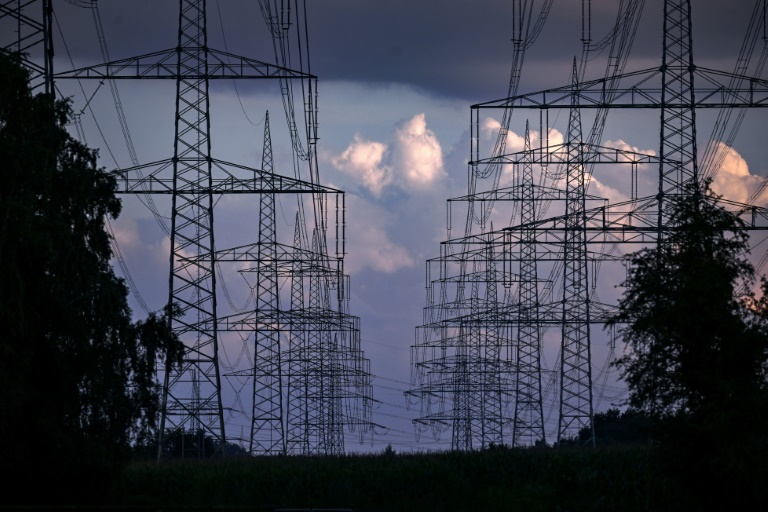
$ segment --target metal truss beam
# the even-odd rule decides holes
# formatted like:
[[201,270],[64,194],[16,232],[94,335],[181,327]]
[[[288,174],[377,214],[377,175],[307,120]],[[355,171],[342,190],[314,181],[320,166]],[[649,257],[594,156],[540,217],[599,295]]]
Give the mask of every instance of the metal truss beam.
[[[692,104],[684,99],[672,100],[663,97],[664,88],[661,82],[663,73],[661,68],[656,68],[582,82],[557,88],[549,89],[476,104],[471,106],[472,111],[491,109],[548,109],[552,108],[569,109],[577,106],[581,109],[621,109],[626,108],[659,109],[663,107],[676,109],[693,107],[697,109],[704,108],[768,108],[768,80],[699,67],[693,73],[697,83],[701,84],[694,89],[695,100]],[[637,82],[633,85],[626,87],[613,87],[616,82],[629,79]]]
[[[219,174],[206,182],[190,180],[177,181],[173,174],[174,159],[172,158],[112,172],[118,182],[118,193],[151,194],[233,194],[276,193],[299,194],[309,193],[316,194],[345,194],[340,190],[242,165],[211,158],[211,168]],[[195,162],[195,159],[179,158],[176,163]],[[149,171],[148,175],[144,176],[144,171]]]
[[[313,75],[217,50],[196,46],[186,46],[146,54],[101,64],[58,73],[54,75],[55,79],[156,79],[177,80],[256,79],[273,79],[277,78],[290,79],[317,79]],[[207,58],[207,66],[203,68],[188,67],[178,68],[178,61],[184,61],[189,55],[204,54]]]

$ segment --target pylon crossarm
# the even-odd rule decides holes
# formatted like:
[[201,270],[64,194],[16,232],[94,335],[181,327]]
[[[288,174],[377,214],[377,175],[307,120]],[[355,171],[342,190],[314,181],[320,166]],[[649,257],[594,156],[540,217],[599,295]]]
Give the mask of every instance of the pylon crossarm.
[[[744,75],[701,67],[697,67],[693,75],[699,85],[702,80],[710,86],[704,88],[696,87],[695,91],[697,107],[712,103],[727,103],[734,107],[768,107],[768,80]],[[729,104],[738,103],[735,105]]]
[[284,327],[288,327],[291,332],[314,331],[312,324],[322,324],[326,333],[337,331],[359,331],[359,317],[341,313],[336,310],[276,310],[255,312],[239,313],[218,318],[218,332],[251,332],[256,328],[271,324],[279,324]]
[[268,262],[255,262],[254,266],[241,269],[238,272],[244,275],[251,273],[257,273],[267,268],[276,268],[286,276],[293,276],[306,278],[310,277],[331,280],[337,280],[342,278],[341,273],[341,269],[338,260],[336,260],[337,267],[335,268],[324,265],[318,265],[317,262],[296,260],[291,261],[287,260]]
[[[659,68],[619,75],[511,97],[473,105],[472,110],[517,108],[526,109],[559,108],[565,109],[640,108],[658,109],[662,107],[662,84],[653,80],[661,78],[661,72]],[[701,80],[694,90],[695,101],[692,105],[683,101],[676,102],[665,99],[663,106],[668,109],[691,108],[713,108],[768,107],[768,80],[704,68],[697,68],[693,75]],[[641,78],[640,82],[629,87],[615,87],[611,85],[629,78]],[[722,83],[723,79],[736,80],[737,86]]]
[[[661,92],[660,85],[650,90],[642,87],[647,81],[660,75],[660,70],[656,68],[628,73],[564,86],[490,101],[477,104],[471,106],[472,110],[484,109],[531,108],[547,108],[551,107],[564,108],[603,108],[619,100],[635,103],[635,97],[649,99],[654,97]],[[611,85],[627,78],[640,78],[638,84],[627,88],[618,88]]]
[[446,429],[450,427],[453,421],[453,418],[448,416],[444,413],[418,418],[411,421],[416,425],[421,425],[429,427],[437,426],[435,424],[439,425],[442,429]]
[[[113,171],[112,175],[118,179],[118,193],[157,194],[182,194],[189,195],[253,193],[279,193],[344,194],[340,190],[238,164],[230,163],[216,159],[212,161],[213,167],[220,171],[217,176],[211,178],[209,187],[203,182],[194,182],[184,186],[174,185],[173,168],[173,158],[159,161],[129,168]],[[178,159],[191,163],[198,163],[199,159],[193,158],[188,160]],[[143,170],[149,170],[149,174],[143,175]]]
[[[522,192],[522,186],[515,186],[513,187],[505,187],[449,199],[448,202],[460,202],[475,201],[480,202],[493,201],[525,201]],[[565,191],[554,187],[534,186],[538,199],[544,201],[558,201],[565,200]],[[587,201],[599,201],[605,203],[606,199],[602,197],[588,194],[585,197]]]
[[183,47],[179,49],[173,48],[87,67],[61,72],[54,75],[54,79],[160,79],[181,80],[224,79],[316,79],[314,75],[213,49],[207,50],[208,62],[206,71],[202,72],[196,68],[188,68],[180,72],[177,66],[179,57],[183,53],[200,53],[200,47]]
[[[600,233],[613,233],[618,237],[614,241],[618,242],[625,241],[635,243],[634,239],[626,239],[617,235],[624,234],[633,237],[632,233],[638,233],[658,231],[658,227],[653,223],[658,211],[658,203],[655,195],[631,201],[627,201],[616,203],[603,207],[589,209],[584,212],[587,222],[583,229],[587,232]],[[742,217],[751,229],[761,230],[768,229],[768,208],[753,205],[721,198],[714,201],[735,215]],[[541,234],[557,232],[565,227],[566,216],[562,215],[545,219],[531,224],[508,227],[501,230],[508,233],[512,237],[516,237],[515,233],[525,229],[531,229]],[[674,195],[670,194],[666,196],[667,201],[674,200]],[[596,239],[590,239],[589,243],[602,242]],[[464,243],[460,239],[450,243]],[[673,229],[669,226],[662,230]],[[538,241],[546,243],[546,239]],[[488,237],[489,233],[483,234]]]
[[733,214],[741,218],[751,230],[764,230],[768,229],[768,208],[746,203],[738,202],[721,197],[713,202],[722,207]]
[[[456,316],[418,327],[422,329],[457,329],[461,327],[473,326],[492,327],[500,328],[524,324],[528,321],[519,319],[520,306],[516,304],[501,305],[497,304],[492,308],[482,309],[475,313]],[[539,322],[543,325],[558,325],[562,324],[561,310],[563,302],[557,301],[538,305]],[[610,320],[617,312],[616,306],[592,301],[589,307],[594,308],[591,312],[589,320],[590,323],[602,324]],[[432,344],[436,347],[443,347],[458,346],[465,342],[463,336],[443,337]],[[449,342],[453,339],[454,343]]]
[[[569,157],[568,151],[571,146],[567,143],[540,148],[533,148],[528,151],[523,151],[495,156],[468,163],[472,165],[499,164],[523,164],[526,159],[530,159],[530,164],[546,165],[567,164]],[[644,164],[659,163],[660,158],[654,155],[616,148],[594,145],[586,143],[580,143],[584,156],[585,163],[592,164]]]
[[[316,266],[315,262],[321,259],[322,255],[312,250],[279,243],[274,243],[274,257],[275,261],[303,265],[295,270],[300,272],[300,268],[313,268],[308,265]],[[259,257],[259,243],[253,243],[216,251],[215,258],[217,262],[239,262],[258,261]],[[338,265],[340,263],[337,259],[333,261]]]
[[[647,227],[654,227],[651,223],[657,201],[656,196],[648,196],[640,199],[624,201],[585,210],[582,213],[586,221],[583,229],[587,231],[633,231]],[[511,233],[523,229],[545,230],[558,229],[564,229],[567,215],[560,215],[526,224],[504,228],[500,231]]]
[[183,430],[190,423],[202,428],[205,432],[213,437],[219,436],[218,430],[214,426],[205,421],[194,421],[197,419],[212,418],[211,422],[216,419],[217,407],[213,396],[199,402],[189,402],[176,399],[172,401],[173,405],[166,406],[166,416],[181,417],[181,421],[174,424],[176,429]]
[[[657,201],[654,196],[648,197],[591,208],[583,212],[587,224],[582,228],[587,232],[637,232],[646,229],[656,229],[653,216],[655,212],[654,206]],[[524,229],[529,229],[540,234],[546,233],[553,234],[565,229],[566,215],[560,215],[533,222],[518,225],[478,234],[461,237],[441,242],[441,253],[440,260],[450,259],[465,261],[469,261],[468,255],[473,251],[472,247],[484,248],[490,245],[503,244],[505,235],[513,237]],[[450,246],[458,246],[466,248],[460,253],[452,254]],[[537,242],[548,242],[537,238]],[[556,237],[553,241],[560,240]]]
[[[487,276],[487,272],[483,271],[464,273],[457,271],[457,274],[445,275],[438,279],[431,280],[430,283],[434,285],[442,283],[464,283],[468,282],[487,283],[495,284],[499,282],[499,278],[490,278]],[[444,259],[445,262],[451,262],[447,259]],[[491,261],[498,261],[496,260],[488,260]]]

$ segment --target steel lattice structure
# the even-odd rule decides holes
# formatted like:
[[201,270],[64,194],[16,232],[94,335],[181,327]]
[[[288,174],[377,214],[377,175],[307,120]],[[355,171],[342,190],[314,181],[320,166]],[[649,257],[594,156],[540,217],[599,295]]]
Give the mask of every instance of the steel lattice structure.
[[[583,225],[587,188],[585,168],[586,163],[582,138],[581,116],[577,96],[573,95],[569,116],[568,131],[566,139],[565,208],[565,223],[563,253],[562,341],[561,345],[559,433],[577,430],[589,425],[593,414],[592,407],[590,327],[590,301],[586,239]],[[575,59],[572,74],[574,85],[579,80]]]
[[[369,363],[360,347],[359,319],[349,314],[349,279],[344,273],[345,235],[344,192],[320,185],[316,154],[317,79],[307,71],[293,71],[286,41],[290,27],[303,25],[272,15],[268,1],[261,6],[280,64],[270,64],[208,47],[206,0],[179,0],[178,43],[175,48],[56,74],[52,72],[51,4],[49,0],[3,1],[0,20],[19,23],[17,40],[4,44],[4,51],[32,50],[43,45],[44,65],[25,57],[24,62],[32,71],[33,84],[39,80],[50,93],[55,79],[156,79],[176,81],[175,145],[172,158],[115,171],[121,194],[165,194],[171,197],[169,303],[178,304],[184,315],[172,320],[172,327],[187,347],[181,367],[165,370],[159,455],[163,456],[163,437],[179,432],[189,437],[184,455],[203,456],[206,444],[201,438],[210,437],[219,451],[232,439],[246,446],[252,454],[339,454],[344,452],[344,426],[364,437],[371,429],[372,388]],[[212,155],[209,89],[210,79],[272,79],[280,82],[294,154],[294,178],[275,173],[268,117],[265,126],[261,169],[219,160]],[[213,207],[221,196],[230,194],[256,194],[259,203],[258,240],[225,250],[216,249]],[[236,262],[252,287],[253,308],[224,315],[218,299],[222,289],[230,300],[225,284],[216,279],[228,262]],[[243,350],[252,353],[250,366],[222,374],[221,354],[224,334],[236,332],[243,336]],[[297,207],[293,244],[280,243],[275,222],[275,199],[277,194],[295,198]],[[250,407],[244,406],[238,394],[232,407],[225,403],[223,381],[246,378],[250,383]],[[226,411],[248,415],[251,431],[246,439],[226,435]],[[291,81],[303,81],[305,134],[303,143],[294,112]],[[327,217],[335,202],[335,221],[331,226],[336,242],[335,256],[329,255]],[[291,282],[290,298],[280,298],[280,283]],[[308,170],[309,180],[302,179],[300,165]],[[39,15],[27,15],[35,8]]]
[[53,81],[53,34],[52,30],[53,10],[52,0],[7,0],[0,3],[0,51],[7,54],[18,55],[22,64],[30,71],[30,84],[33,91],[54,94]]
[[[616,25],[605,40],[592,44],[587,8],[582,27],[583,64],[592,50],[611,47],[604,78],[586,81],[574,63],[573,80],[568,86],[520,95],[516,92],[523,50],[532,43],[549,11],[550,2],[544,1],[538,18],[532,16],[533,2],[519,3],[510,93],[505,99],[472,105],[472,144],[468,195],[454,200],[468,203],[464,236],[442,242],[439,256],[427,262],[427,306],[413,349],[412,395],[421,400],[421,417],[414,421],[419,431],[431,428],[436,435],[447,429],[452,431],[452,449],[482,448],[495,441],[484,434],[488,429],[513,446],[546,440],[539,408],[543,395],[559,388],[557,442],[570,438],[590,425],[593,412],[592,337],[590,330],[612,318],[616,306],[597,300],[598,269],[603,262],[622,262],[625,253],[648,244],[663,243],[665,231],[672,229],[665,205],[702,179],[697,152],[696,110],[703,108],[729,111],[768,107],[768,80],[746,76],[746,61],[740,56],[736,74],[695,67],[689,0],[661,0],[664,46],[660,67],[627,73],[623,72],[645,1],[629,0],[621,2]],[[600,146],[608,114],[614,109],[654,109],[660,113],[658,157]],[[621,164],[631,192],[628,201],[611,203],[587,192],[595,164]],[[492,372],[481,359],[465,361],[449,354],[474,341],[471,332],[504,332],[505,355]],[[513,111],[538,111],[542,126],[538,148],[532,148],[527,128],[523,152],[506,154],[505,143]],[[502,111],[501,127],[490,158],[479,157],[480,113],[491,109]],[[720,204],[744,218],[751,230],[766,229],[766,209],[723,199]],[[546,328],[560,333],[560,355],[554,368],[545,368],[540,358],[541,342],[535,340]],[[550,111],[569,111],[568,129],[563,145],[548,145]],[[461,397],[502,396],[504,413],[490,417],[481,407],[465,407]],[[637,190],[637,165],[657,165],[657,190]],[[492,228],[491,211],[506,200],[513,204],[512,215],[500,230]],[[491,298],[477,304],[474,293],[467,299],[463,292],[481,286],[492,290],[504,284],[504,294],[486,293]],[[499,187],[502,168],[510,169],[520,186]],[[592,126],[585,138],[581,128],[581,111],[587,109],[594,114]],[[532,166],[537,167],[539,178],[552,186],[531,186]],[[481,340],[480,353],[496,344],[494,336]],[[705,176],[717,171],[710,155]],[[483,384],[490,374],[502,377],[490,385]],[[746,37],[755,39],[758,31],[752,27]]]
[[[515,409],[513,420],[512,445],[535,444],[538,440],[546,444],[546,437],[541,385],[541,328],[539,316],[539,294],[537,248],[533,231],[529,229],[523,228],[519,254],[520,260],[520,275],[518,307],[518,339],[515,370],[516,374]],[[521,214],[521,225],[525,226],[536,222],[537,196],[541,195],[534,182],[530,129],[526,122],[520,190]]]

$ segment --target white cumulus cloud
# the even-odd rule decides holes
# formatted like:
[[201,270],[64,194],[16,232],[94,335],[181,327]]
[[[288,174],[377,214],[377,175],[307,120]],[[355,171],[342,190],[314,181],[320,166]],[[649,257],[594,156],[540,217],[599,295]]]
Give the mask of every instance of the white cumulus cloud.
[[625,201],[629,199],[629,197],[618,190],[602,182],[594,176],[591,177],[589,188],[589,193],[609,200],[610,203],[616,203]]
[[386,273],[392,273],[404,268],[415,266],[415,260],[405,248],[391,241],[383,227],[372,226],[357,233],[356,253],[349,257],[348,269],[350,274],[354,274],[367,267],[375,271]]
[[349,223],[348,232],[349,253],[346,259],[346,271],[350,274],[354,275],[367,268],[377,272],[392,273],[404,268],[412,267],[417,263],[405,247],[393,241],[387,232],[387,228],[397,223],[391,213],[357,196],[349,196],[347,215],[355,219],[355,223]]
[[427,127],[425,114],[421,113],[397,125],[389,142],[371,141],[363,139],[360,134],[356,134],[352,143],[339,155],[329,158],[335,169],[352,176],[358,183],[367,189],[376,197],[380,197],[384,189],[391,184],[408,190],[414,187],[419,188],[433,183],[445,176],[442,147],[434,132]]
[[636,146],[633,146],[621,139],[614,140],[616,141],[609,140],[604,144],[606,147],[618,149],[624,151],[632,152],[647,155],[654,156],[656,155],[656,151],[652,149],[641,149]]
[[[747,163],[737,151],[721,142],[716,142],[716,156],[722,158],[722,163],[712,183],[713,190],[727,199],[739,202],[747,202],[749,198],[760,186],[765,178],[751,174]],[[764,191],[754,202],[759,205],[765,205],[768,201],[768,191]]]
[[142,242],[140,238],[137,222],[133,219],[129,218],[124,218],[119,221],[111,221],[112,231],[115,241],[122,250],[128,250],[132,251],[142,246]]
[[399,124],[395,133],[395,143],[393,147],[393,166],[400,174],[406,183],[416,185],[427,185],[444,176],[442,148],[433,131],[427,128],[425,113],[421,113],[406,121]]
[[388,149],[387,145],[380,142],[364,140],[359,134],[355,134],[353,142],[339,156],[333,157],[331,161],[335,168],[351,175],[360,183],[367,188],[376,196],[380,196],[382,191],[392,180],[392,170],[390,166],[382,164]]
[[[501,122],[494,118],[489,117],[482,120],[480,131],[484,139],[489,140],[496,140],[501,126]],[[506,148],[505,153],[521,152],[524,148],[524,132],[519,134],[509,129],[506,138]],[[564,140],[563,134],[555,128],[549,129],[547,145],[552,146],[563,144]],[[539,143],[539,131],[531,128],[529,130],[532,147],[537,147]]]

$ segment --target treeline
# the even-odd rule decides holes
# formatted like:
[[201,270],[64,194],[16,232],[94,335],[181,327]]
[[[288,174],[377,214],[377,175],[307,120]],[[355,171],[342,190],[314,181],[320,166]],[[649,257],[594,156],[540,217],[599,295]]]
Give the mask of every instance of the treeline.
[[0,441],[3,445],[0,458],[5,500],[38,499],[41,493],[75,495],[108,482],[129,461],[133,444],[156,435],[159,401],[156,366],[180,362],[184,347],[170,329],[169,318],[179,312],[172,308],[148,316],[145,320],[134,322],[127,301],[128,287],[110,268],[111,248],[105,222],[121,213],[114,179],[96,165],[97,153],[71,137],[65,126],[73,118],[69,102],[43,94],[33,95],[28,86],[28,73],[14,59],[0,54],[0,326]]
[[136,441],[132,446],[132,460],[139,461],[155,461],[159,458],[166,459],[204,458],[237,457],[246,457],[250,456],[249,452],[238,444],[227,442],[222,445],[220,441],[216,439],[203,429],[179,430],[167,430],[163,436],[162,451],[160,453],[156,433],[151,437],[147,437]]

